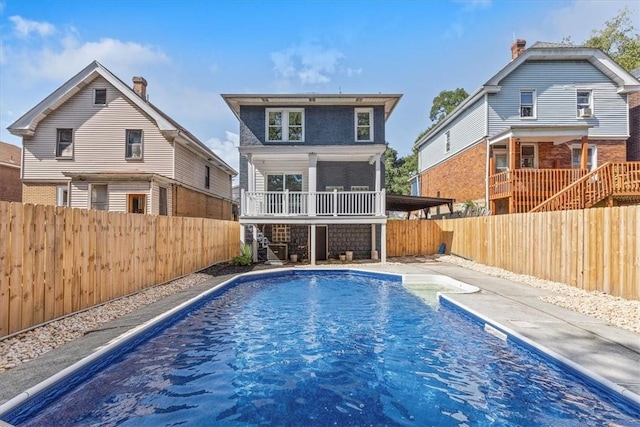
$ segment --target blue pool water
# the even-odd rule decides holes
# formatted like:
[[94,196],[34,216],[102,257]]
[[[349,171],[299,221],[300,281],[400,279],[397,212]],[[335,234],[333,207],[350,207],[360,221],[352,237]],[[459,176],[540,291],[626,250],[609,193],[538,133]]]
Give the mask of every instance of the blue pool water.
[[276,276],[260,276],[215,293],[136,343],[135,348],[115,352],[99,364],[90,365],[77,375],[4,415],[3,420],[20,425],[109,425],[140,426],[199,425],[358,426],[401,425],[428,426],[450,425],[533,426],[637,425],[640,420],[639,410],[598,392],[524,348],[502,341],[484,332],[482,326],[455,309],[443,308],[436,310],[405,290],[398,279],[384,280],[370,274],[321,272],[303,273],[298,271]]

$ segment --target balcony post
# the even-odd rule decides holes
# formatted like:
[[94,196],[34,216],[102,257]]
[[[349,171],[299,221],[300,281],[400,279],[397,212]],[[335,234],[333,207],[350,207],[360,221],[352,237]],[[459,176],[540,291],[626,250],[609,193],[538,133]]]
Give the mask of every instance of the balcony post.
[[334,188],[333,193],[333,216],[338,216],[338,193],[337,189]]
[[379,154],[375,159],[375,191],[377,192],[381,190],[381,164],[380,160],[381,156]]
[[588,162],[588,136],[582,136],[581,143],[581,157],[580,168],[585,171],[588,167],[587,160]]
[[283,204],[283,210],[282,214],[287,216],[290,214],[289,207],[289,190],[287,189],[285,189],[283,197],[284,197]]
[[241,188],[240,203],[240,216],[245,216],[247,211],[246,208],[246,203],[247,203],[246,199],[245,195],[246,197],[245,189],[243,188]]
[[517,169],[516,160],[516,138],[512,136],[509,139],[509,166],[508,164],[509,169],[513,170]]
[[316,202],[317,180],[317,154],[310,152],[308,160],[308,174],[309,178],[308,191],[309,193],[307,201],[308,206],[307,207],[309,216],[316,216]]

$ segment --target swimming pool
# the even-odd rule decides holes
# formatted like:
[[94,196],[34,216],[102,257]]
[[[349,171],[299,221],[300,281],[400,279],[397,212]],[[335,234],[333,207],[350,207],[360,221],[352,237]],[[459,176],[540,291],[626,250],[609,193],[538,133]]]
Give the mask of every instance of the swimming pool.
[[399,276],[349,271],[291,271],[240,277],[120,344],[53,386],[4,413],[0,419],[16,424],[67,425],[169,425],[181,422],[191,425],[533,425],[601,425],[612,421],[623,425],[638,422],[639,408],[600,391],[557,366],[550,364],[533,352],[485,333],[482,324],[450,305],[436,309],[405,289]]

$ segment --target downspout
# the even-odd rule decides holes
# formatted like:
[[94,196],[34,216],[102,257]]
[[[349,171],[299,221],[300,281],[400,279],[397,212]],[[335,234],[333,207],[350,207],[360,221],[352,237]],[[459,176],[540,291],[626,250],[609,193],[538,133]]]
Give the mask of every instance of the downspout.
[[485,208],[488,212],[489,208],[489,175],[491,171],[489,170],[490,156],[490,148],[488,135],[489,119],[488,95],[489,94],[485,93],[485,129],[486,153],[485,176]]

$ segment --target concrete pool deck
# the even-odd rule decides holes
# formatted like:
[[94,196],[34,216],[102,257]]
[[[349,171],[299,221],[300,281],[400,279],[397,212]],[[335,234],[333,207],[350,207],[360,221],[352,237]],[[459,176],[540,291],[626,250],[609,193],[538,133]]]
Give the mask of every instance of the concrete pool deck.
[[[541,301],[539,296],[552,295],[550,291],[491,276],[447,263],[433,261],[413,263],[361,264],[316,266],[319,268],[347,268],[401,274],[441,274],[480,288],[479,292],[467,294],[457,293],[447,294],[450,299],[580,365],[584,368],[636,394],[640,394],[640,335],[609,325],[603,321]],[[0,374],[0,404],[41,382],[97,350],[122,334],[212,287],[234,276],[215,277],[181,292],[174,294],[103,325],[80,338],[42,355],[37,358]]]

